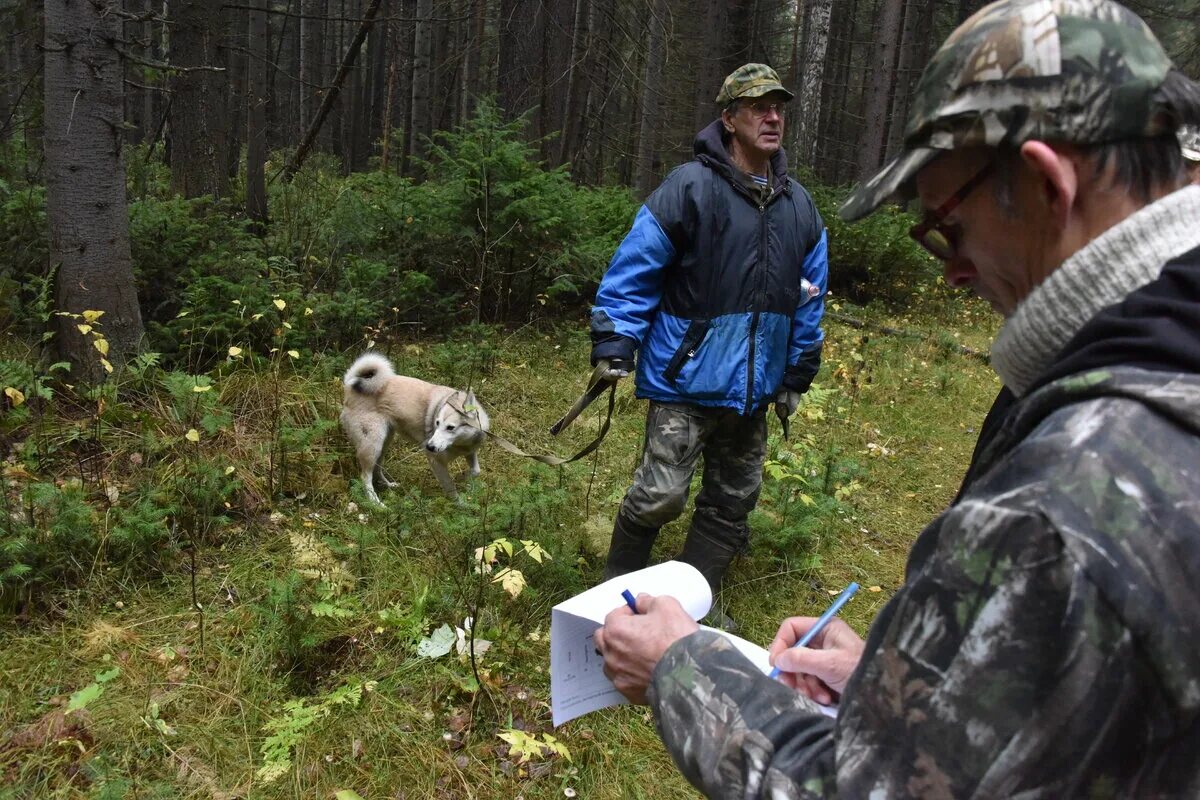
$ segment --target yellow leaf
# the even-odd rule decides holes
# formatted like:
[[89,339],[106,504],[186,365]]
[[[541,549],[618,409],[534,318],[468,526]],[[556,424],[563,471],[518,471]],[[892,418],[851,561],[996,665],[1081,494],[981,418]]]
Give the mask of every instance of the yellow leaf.
[[86,324],[78,324],[77,327],[81,334],[86,335],[93,330],[93,326]]
[[107,356],[109,349],[109,344],[105,338],[97,338],[92,341],[94,346],[102,356]]
[[106,312],[99,310],[84,310],[82,313],[82,317],[89,323],[95,323]]
[[833,590],[827,590],[827,593],[832,596],[834,595],[838,595],[841,591],[835,589]]
[[242,304],[240,300],[236,299],[235,299],[230,302],[235,305],[240,305]]
[[25,397],[21,391],[13,387],[6,387],[4,390],[4,394],[10,399],[14,407],[19,406],[25,401]]
[[113,367],[111,363],[107,359],[103,357],[99,359],[102,366],[103,366],[107,373],[113,373]]
[[292,328],[291,324],[285,321],[282,323],[284,327],[288,329],[292,329]]
[[310,307],[306,307],[304,310],[304,314],[305,316],[309,316],[313,315],[314,311]]
[[515,759],[518,764],[523,763],[533,756],[541,756],[541,748],[536,739],[523,731],[516,729],[512,729],[496,735],[509,744],[509,757]]
[[198,443],[200,440],[200,434],[196,429],[192,428],[193,429],[189,429],[185,435],[185,439],[194,443]]
[[191,311],[185,310],[182,311],[178,313],[176,318],[183,318],[189,315]]
[[256,321],[262,318],[263,315],[261,313],[257,313],[252,315],[251,319],[253,320],[251,321]]
[[286,309],[286,302],[279,298],[274,298],[273,303],[277,309],[282,310]]
[[491,582],[496,583],[500,583],[502,587],[511,597],[515,598],[523,591],[526,582],[522,573],[518,570],[510,568],[504,568],[498,572]]
[[228,349],[228,355],[232,357],[237,357],[243,352],[241,347],[234,346],[230,346]]
[[867,591],[877,593],[882,591],[881,586],[877,585],[868,587]]
[[298,359],[300,356],[299,352],[295,350],[287,350],[287,355],[293,359]]
[[211,390],[213,386],[209,385],[197,385],[192,387],[192,391],[195,393],[203,393]]
[[235,467],[231,466],[225,467],[224,474],[228,476],[232,474],[235,472]]

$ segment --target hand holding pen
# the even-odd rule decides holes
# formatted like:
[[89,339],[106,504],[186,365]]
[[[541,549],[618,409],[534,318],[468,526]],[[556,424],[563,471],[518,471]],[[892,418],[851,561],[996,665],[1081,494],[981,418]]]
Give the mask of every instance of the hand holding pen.
[[[817,627],[822,618],[806,617],[792,617],[784,621],[769,648],[770,657],[778,672],[778,679],[818,702],[828,706],[836,702],[857,665],[864,649],[863,641],[848,624],[835,616],[844,601],[837,603],[822,617],[828,623]],[[848,587],[847,591],[851,596],[854,592]],[[806,643],[802,646],[796,646],[802,641]]]

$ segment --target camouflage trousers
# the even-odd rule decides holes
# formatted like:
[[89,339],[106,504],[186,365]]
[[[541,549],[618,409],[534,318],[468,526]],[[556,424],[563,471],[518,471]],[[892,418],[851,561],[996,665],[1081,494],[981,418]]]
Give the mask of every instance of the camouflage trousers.
[[743,550],[749,535],[746,519],[758,501],[767,446],[767,426],[765,408],[745,417],[733,410],[651,402],[648,410],[642,460],[618,512],[628,520],[646,529],[656,529],[678,517],[686,506],[691,482],[699,460],[703,457],[703,470],[692,527],[703,531],[707,538],[735,552]]

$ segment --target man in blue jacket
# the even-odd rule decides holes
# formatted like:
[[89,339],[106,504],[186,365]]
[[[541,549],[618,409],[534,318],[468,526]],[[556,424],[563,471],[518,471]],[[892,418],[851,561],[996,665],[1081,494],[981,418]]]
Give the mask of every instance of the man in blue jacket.
[[789,176],[782,146],[786,102],[793,97],[769,66],[751,63],[728,75],[716,100],[721,116],[696,136],[693,160],[673,170],[642,206],[602,280],[591,316],[592,364],[608,359],[610,379],[625,377],[636,367],[636,395],[649,401],[643,458],[617,515],[605,571],[608,578],[644,567],[660,527],[682,514],[698,459],[703,455],[705,465],[691,526],[679,558],[699,568],[716,593],[727,567],[748,541],[747,517],[759,497],[767,434],[766,408],[773,400],[781,416],[791,416],[818,371],[824,334],[820,327],[827,281],[827,244],[824,224],[805,188]]

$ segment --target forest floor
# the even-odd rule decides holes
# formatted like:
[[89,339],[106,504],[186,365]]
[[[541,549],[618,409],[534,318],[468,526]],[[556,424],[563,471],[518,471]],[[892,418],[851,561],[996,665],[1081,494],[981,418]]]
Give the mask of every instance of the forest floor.
[[[486,447],[482,475],[461,507],[444,500],[420,453],[399,443],[390,453],[387,471],[402,487],[385,493],[386,512],[363,501],[341,432],[327,423],[290,438],[279,435],[280,407],[296,419],[336,421],[340,401],[339,358],[285,375],[234,367],[213,375],[214,401],[229,411],[229,425],[195,445],[205,461],[243,478],[227,516],[189,547],[177,541],[154,575],[96,558],[83,580],[68,587],[41,587],[33,610],[0,620],[0,797],[195,798],[634,798],[694,796],[664,751],[645,708],[623,707],[592,713],[554,730],[549,713],[549,614],[551,606],[598,581],[614,513],[639,456],[645,407],[622,382],[611,432],[596,456],[556,470]],[[771,415],[771,463],[754,526],[752,550],[734,565],[720,600],[746,639],[767,644],[785,615],[819,613],[851,579],[865,587],[842,614],[861,633],[901,584],[907,552],[918,532],[953,498],[998,381],[984,362],[958,346],[985,352],[996,324],[984,305],[932,287],[903,312],[830,303],[830,311],[869,323],[863,330],[830,318],[822,372],[786,443]],[[400,372],[459,385],[471,377],[496,432],[537,450],[569,453],[594,435],[598,402],[560,442],[545,433],[581,390],[587,374],[587,337],[575,326],[505,332],[486,344],[486,357],[462,359],[451,342],[398,341],[385,346]],[[105,495],[112,506],[176,469],[167,459],[142,461],[150,428],[161,438],[172,431],[152,393],[134,402],[138,412],[104,433]],[[454,651],[436,657],[438,640],[471,616],[477,636],[493,643],[474,663]],[[475,549],[500,538],[498,569],[519,569],[524,586],[506,586],[473,569]],[[669,558],[682,543],[687,516],[663,531],[654,558]],[[97,495],[85,466],[56,476]],[[25,479],[10,459],[9,487]],[[105,503],[93,503],[95,524],[103,525]],[[880,333],[878,326],[914,332],[917,336]],[[60,437],[67,422],[41,424]]]

